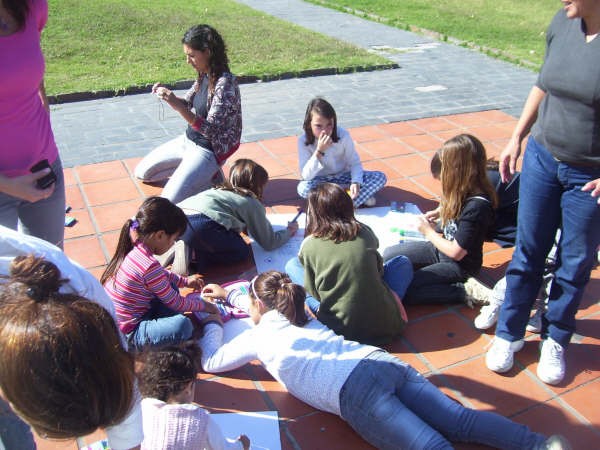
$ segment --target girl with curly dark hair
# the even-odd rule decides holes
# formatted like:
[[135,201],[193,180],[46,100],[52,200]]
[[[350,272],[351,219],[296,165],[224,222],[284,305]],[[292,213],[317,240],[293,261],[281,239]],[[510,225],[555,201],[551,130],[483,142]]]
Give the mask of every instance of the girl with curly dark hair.
[[184,134],[156,148],[139,163],[135,170],[135,176],[146,182],[159,182],[171,177],[164,188],[162,195],[175,203],[209,188],[215,175],[220,175],[220,166],[239,148],[242,128],[242,118],[240,92],[235,76],[230,73],[225,42],[219,33],[209,25],[204,24],[194,26],[186,31],[182,39],[183,49],[187,61],[198,74],[197,80],[184,97],[178,97],[168,88],[160,83],[155,83],[151,92],[169,104],[189,124]]

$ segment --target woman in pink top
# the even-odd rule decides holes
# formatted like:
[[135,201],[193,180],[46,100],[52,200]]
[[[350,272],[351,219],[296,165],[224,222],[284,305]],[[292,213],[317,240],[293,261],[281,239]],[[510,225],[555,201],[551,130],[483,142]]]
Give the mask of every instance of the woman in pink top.
[[[40,36],[48,17],[48,0],[0,0],[0,137],[0,224],[44,239],[58,246],[63,246],[65,195],[62,167],[50,122],[49,109],[44,88],[44,77],[45,63],[40,44]],[[51,166],[33,173],[30,169],[44,160]],[[47,177],[52,170],[57,178]]]

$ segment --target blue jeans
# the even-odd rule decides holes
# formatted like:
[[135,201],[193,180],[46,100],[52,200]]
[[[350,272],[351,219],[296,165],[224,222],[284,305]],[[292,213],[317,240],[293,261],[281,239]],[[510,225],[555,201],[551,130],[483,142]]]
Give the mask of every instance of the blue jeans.
[[203,214],[188,215],[189,226],[181,239],[185,241],[189,246],[195,250],[196,256],[196,270],[202,272],[214,264],[220,265],[233,263],[245,260],[251,255],[251,246],[245,242],[238,232],[233,230],[229,230]]
[[[405,295],[406,291],[412,280],[413,271],[411,262],[405,256],[398,256],[391,259],[384,264],[384,272],[383,279],[394,292],[402,299]],[[304,269],[297,257],[294,257],[287,262],[285,266],[285,270],[295,284],[304,285]],[[307,307],[316,314],[321,303],[313,297],[307,294],[305,302]]]
[[[287,261],[285,267],[285,271],[289,276],[293,283],[304,286],[304,269],[297,256]],[[305,301],[306,306],[316,315],[318,311],[320,306],[320,302],[316,299],[307,293]]]
[[36,236],[53,244],[62,249],[64,242],[65,196],[64,174],[60,158],[59,156],[51,166],[57,177],[52,195],[45,199],[32,203],[0,192],[0,224],[28,235]]
[[449,441],[471,442],[485,444],[495,448],[520,450],[536,448],[544,443],[546,437],[495,413],[469,409],[452,400],[409,365],[383,351],[376,351],[362,360],[351,373],[340,391],[340,405],[342,418],[369,443],[380,449],[427,450],[453,448]]
[[161,145],[153,150],[141,160],[134,170],[136,178],[149,182],[157,182],[170,178],[160,196],[170,199],[173,203],[177,203],[212,186],[212,177],[218,172],[219,167],[213,152],[197,145],[184,134]]
[[31,431],[29,425],[19,418],[12,410],[7,402],[0,398],[0,447],[3,445],[6,450],[12,449],[17,450],[33,450],[37,448]]
[[131,332],[127,334],[129,345],[137,349],[141,349],[147,346],[159,346],[167,344],[175,344],[190,339],[192,336],[194,328],[192,322],[189,318],[178,312],[170,309],[159,300],[156,299],[152,301],[151,309],[146,313],[135,329]]
[[506,275],[507,287],[505,301],[502,305],[495,335],[512,342],[523,338],[530,311],[542,283],[546,256],[552,247],[557,230],[561,226],[561,236],[558,243],[555,277],[548,298],[547,311],[543,318],[542,336],[548,336],[566,348],[575,329],[575,316],[596,259],[596,250],[600,242],[600,207],[590,193],[581,191],[581,187],[589,181],[600,178],[600,167],[575,166],[555,160],[545,148],[530,137],[525,152],[521,177],[516,247]]

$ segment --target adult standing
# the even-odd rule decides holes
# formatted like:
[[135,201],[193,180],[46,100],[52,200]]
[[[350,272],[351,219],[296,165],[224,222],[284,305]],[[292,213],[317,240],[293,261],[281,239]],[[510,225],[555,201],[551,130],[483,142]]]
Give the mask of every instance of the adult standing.
[[486,356],[487,367],[497,372],[507,372],[513,365],[513,353],[521,349],[531,306],[541,285],[545,258],[551,248],[557,228],[561,227],[562,233],[558,246],[558,259],[555,278],[549,295],[548,308],[543,319],[541,355],[537,370],[538,377],[546,383],[555,384],[562,382],[565,371],[564,353],[575,330],[575,315],[595,261],[597,247],[600,242],[600,208],[596,197],[600,196],[600,48],[600,0],[562,0],[564,8],[556,14],[547,32],[547,47],[545,60],[537,81],[530,93],[511,139],[500,158],[500,171],[504,181],[514,173],[521,150],[521,142],[531,129],[522,167],[518,216],[517,241],[513,258],[508,269],[506,298],[501,310],[493,344]]
[[[0,137],[0,224],[44,239],[62,248],[64,236],[65,193],[62,166],[51,127],[48,102],[45,94],[44,83],[45,62],[40,43],[40,36],[48,17],[48,0],[0,0]],[[32,167],[45,159],[51,167],[31,174]],[[37,183],[49,174],[52,169],[56,177],[55,182]]]
[[143,181],[152,182],[162,181],[170,177],[161,195],[175,203],[209,188],[213,177],[227,158],[239,148],[242,126],[241,98],[236,78],[230,73],[225,43],[219,33],[208,25],[196,25],[186,31],[182,40],[184,52],[188,63],[198,72],[198,79],[184,97],[178,97],[169,89],[156,82],[151,91],[179,113],[188,124],[186,131],[183,135],[161,145],[148,154],[136,167],[135,176]]

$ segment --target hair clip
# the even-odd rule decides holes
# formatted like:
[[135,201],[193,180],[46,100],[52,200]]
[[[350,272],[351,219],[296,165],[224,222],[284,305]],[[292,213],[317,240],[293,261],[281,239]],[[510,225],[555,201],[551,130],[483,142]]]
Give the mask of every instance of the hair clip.
[[132,219],[131,217],[131,221],[130,228],[132,230],[137,230],[139,227],[139,221],[136,219],[138,218],[133,217]]

